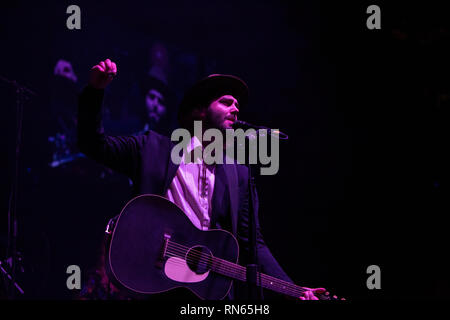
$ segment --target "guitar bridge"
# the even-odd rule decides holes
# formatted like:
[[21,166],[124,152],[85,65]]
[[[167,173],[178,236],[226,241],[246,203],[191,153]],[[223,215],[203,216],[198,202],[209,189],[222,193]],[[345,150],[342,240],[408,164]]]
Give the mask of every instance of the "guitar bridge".
[[164,244],[163,248],[162,257],[164,259],[166,255],[167,250],[169,242],[169,241],[171,237],[169,234],[165,233],[164,236]]
[[162,268],[163,267],[163,263],[166,257],[167,250],[171,236],[170,234],[166,233],[164,233],[164,239],[162,247],[160,252],[161,252],[159,259],[155,263],[158,268]]

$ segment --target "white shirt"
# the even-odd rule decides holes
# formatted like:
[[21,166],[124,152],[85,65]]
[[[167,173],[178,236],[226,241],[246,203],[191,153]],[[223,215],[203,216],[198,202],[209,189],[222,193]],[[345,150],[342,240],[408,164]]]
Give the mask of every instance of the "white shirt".
[[[215,179],[215,165],[208,165],[204,163],[203,159],[195,159],[192,154],[192,162],[185,161],[185,154],[183,154],[182,160],[174,178],[171,183],[165,195],[166,198],[180,207],[196,228],[203,230],[208,230],[210,226],[211,216],[211,205]],[[203,148],[197,137],[193,136],[190,142],[187,146],[187,154],[189,155],[196,148],[200,148],[203,154]]]

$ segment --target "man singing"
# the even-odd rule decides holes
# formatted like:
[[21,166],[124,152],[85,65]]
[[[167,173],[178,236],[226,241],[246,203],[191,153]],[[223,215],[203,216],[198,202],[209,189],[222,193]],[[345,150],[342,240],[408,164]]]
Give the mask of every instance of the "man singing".
[[[248,167],[238,164],[221,164],[207,165],[203,160],[174,164],[171,160],[171,151],[174,144],[169,138],[150,130],[139,136],[109,136],[105,134],[101,122],[101,110],[104,90],[118,71],[115,63],[107,59],[92,67],[88,86],[84,89],[79,98],[78,125],[78,145],[81,151],[91,158],[119,172],[126,174],[133,182],[133,195],[146,194],[154,194],[163,196],[178,205],[197,228],[203,230],[218,228],[231,231],[238,240],[241,251],[239,264],[243,265],[247,263],[249,251],[248,227]],[[248,103],[248,87],[240,78],[229,75],[212,75],[195,84],[185,95],[179,108],[178,119],[181,126],[192,131],[194,121],[202,121],[202,130],[213,128],[221,130],[229,129],[236,120],[240,109]],[[257,255],[262,272],[288,282],[292,282],[277,262],[264,242],[257,222]],[[229,294],[228,299],[244,299],[247,293],[243,285],[235,283]],[[309,289],[298,297],[303,300],[317,300],[316,295],[325,292],[324,288]],[[199,138],[193,135],[186,151],[190,152],[197,148],[203,149],[206,145]]]

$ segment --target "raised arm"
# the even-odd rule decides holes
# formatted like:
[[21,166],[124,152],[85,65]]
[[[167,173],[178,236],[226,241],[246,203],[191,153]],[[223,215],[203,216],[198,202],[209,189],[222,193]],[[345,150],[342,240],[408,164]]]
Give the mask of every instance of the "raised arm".
[[92,67],[88,85],[79,96],[78,106],[77,141],[80,151],[89,157],[106,166],[114,170],[125,174],[134,179],[140,163],[140,157],[141,149],[145,142],[146,136],[110,136],[105,134],[102,124],[101,112],[104,90],[113,79],[117,72],[117,65],[109,59],[107,59]]

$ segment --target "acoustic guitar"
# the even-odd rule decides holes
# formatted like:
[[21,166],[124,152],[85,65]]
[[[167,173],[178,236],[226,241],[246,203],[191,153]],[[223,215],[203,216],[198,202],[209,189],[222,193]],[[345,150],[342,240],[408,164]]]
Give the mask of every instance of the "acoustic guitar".
[[[175,288],[182,287],[189,289],[201,299],[214,300],[220,300],[226,297],[232,285],[233,280],[246,281],[246,268],[237,264],[239,252],[238,242],[230,232],[223,230],[215,230],[201,231],[194,226],[179,207],[165,198],[155,195],[141,195],[129,201],[122,210],[113,228],[106,259],[107,272],[114,283],[130,291],[141,295],[161,293]],[[307,289],[262,273],[257,273],[257,285],[273,291],[297,298]],[[334,298],[324,293],[317,296],[321,300],[333,300]]]

